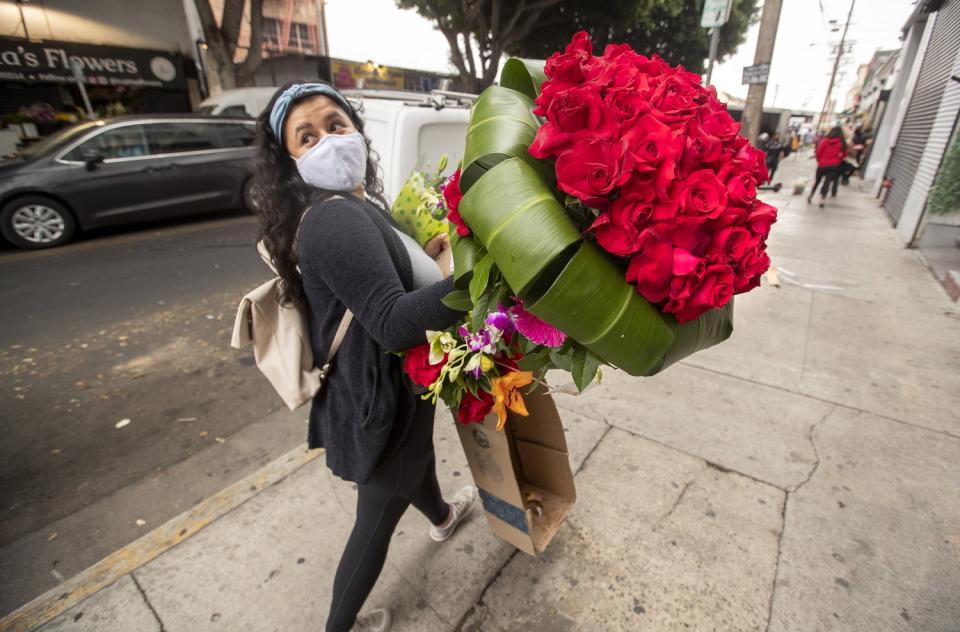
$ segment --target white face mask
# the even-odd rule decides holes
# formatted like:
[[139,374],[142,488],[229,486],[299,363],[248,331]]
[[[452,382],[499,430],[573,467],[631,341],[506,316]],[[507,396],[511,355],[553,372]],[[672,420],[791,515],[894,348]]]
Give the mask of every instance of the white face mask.
[[344,135],[334,134],[326,135],[296,161],[297,168],[304,181],[313,186],[330,191],[347,192],[355,191],[363,182],[366,170],[367,150],[366,144],[359,131]]

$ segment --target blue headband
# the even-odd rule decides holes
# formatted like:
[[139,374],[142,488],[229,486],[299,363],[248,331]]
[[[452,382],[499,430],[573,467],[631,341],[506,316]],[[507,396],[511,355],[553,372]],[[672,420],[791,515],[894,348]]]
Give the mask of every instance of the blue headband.
[[274,136],[278,142],[283,142],[282,137],[283,126],[289,109],[292,104],[306,96],[315,95],[321,95],[328,96],[342,106],[348,114],[352,112],[352,108],[344,96],[331,86],[319,83],[303,83],[293,85],[286,89],[275,101],[269,117],[269,123]]

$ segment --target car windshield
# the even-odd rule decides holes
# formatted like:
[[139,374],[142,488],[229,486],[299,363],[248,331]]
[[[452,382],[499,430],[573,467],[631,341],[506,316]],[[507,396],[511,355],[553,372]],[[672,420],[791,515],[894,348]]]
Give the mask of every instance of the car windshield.
[[203,115],[211,115],[216,107],[215,105],[209,105],[205,106],[200,106],[195,113]]
[[78,123],[58,131],[53,134],[27,146],[19,150],[11,156],[15,159],[26,159],[41,155],[57,149],[63,146],[75,138],[95,127],[104,124],[98,121],[84,122]]

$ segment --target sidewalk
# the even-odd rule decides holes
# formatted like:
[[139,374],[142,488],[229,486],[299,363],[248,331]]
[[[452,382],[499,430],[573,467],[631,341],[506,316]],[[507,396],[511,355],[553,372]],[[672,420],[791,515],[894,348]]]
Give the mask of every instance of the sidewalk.
[[[559,396],[580,498],[566,524],[542,558],[532,559],[494,538],[479,515],[445,545],[430,541],[425,519],[411,511],[401,522],[383,575],[368,604],[393,608],[396,631],[720,630],[865,630],[956,631],[960,612],[960,313],[916,256],[898,244],[882,210],[856,180],[822,211],[789,191],[794,179],[812,174],[812,162],[804,155],[783,161],[779,174],[785,190],[763,197],[782,210],[769,245],[782,287],[765,286],[736,300],[737,327],[731,340],[651,379],[636,379],[608,370],[603,384],[578,398]],[[356,492],[328,472],[321,457],[301,465],[193,535],[38,628],[43,631],[190,632],[229,630],[298,632],[323,628],[337,559],[352,523]],[[470,479],[448,412],[438,416],[437,445],[441,483],[448,494]],[[47,605],[71,598],[62,591],[47,594]]]

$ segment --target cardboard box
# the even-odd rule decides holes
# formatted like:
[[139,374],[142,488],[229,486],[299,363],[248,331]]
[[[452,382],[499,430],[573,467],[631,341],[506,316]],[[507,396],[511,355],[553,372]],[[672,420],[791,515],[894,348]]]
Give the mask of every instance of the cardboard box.
[[534,393],[524,396],[530,416],[524,417],[510,413],[503,431],[497,431],[497,415],[487,415],[482,424],[455,424],[491,529],[497,536],[534,557],[544,550],[558,530],[576,499],[576,495],[563,427],[555,403],[542,385]]

